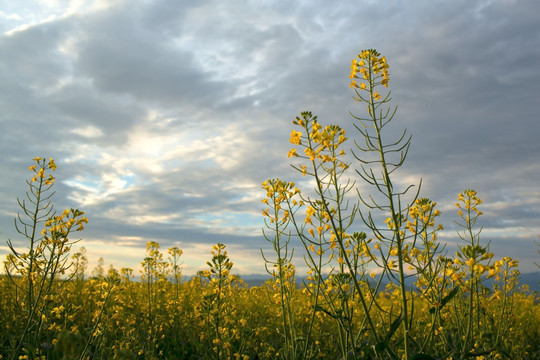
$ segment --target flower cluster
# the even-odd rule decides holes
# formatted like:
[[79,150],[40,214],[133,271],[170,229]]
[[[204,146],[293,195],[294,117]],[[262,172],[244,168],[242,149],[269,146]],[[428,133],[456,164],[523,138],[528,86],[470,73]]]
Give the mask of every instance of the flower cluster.
[[[290,137],[290,142],[304,148],[304,154],[300,155],[297,148],[293,148],[288,152],[288,157],[298,157],[309,160],[314,164],[319,163],[325,171],[332,171],[333,168],[338,167],[342,169],[346,169],[350,166],[339,159],[345,155],[345,150],[339,148],[347,139],[345,130],[336,125],[329,125],[324,127],[317,121],[317,117],[313,116],[311,112],[301,112],[301,118],[297,117],[292,123],[302,128],[302,131],[298,131],[292,130]],[[304,175],[307,175],[307,167],[304,164],[297,169]]]
[[[286,182],[279,179],[270,179],[262,182],[262,187],[267,193],[267,197],[261,201],[270,207],[263,210],[263,215],[269,219],[271,224],[275,222],[280,222],[281,225],[286,225],[290,218],[291,211],[295,208],[303,205],[303,201],[299,201],[294,198],[300,191],[293,182]],[[269,214],[272,209],[273,214]]]
[[493,267],[482,262],[488,261],[494,256],[489,251],[489,245],[481,245],[479,237],[481,229],[474,234],[473,228],[478,218],[483,213],[477,208],[482,202],[477,195],[476,191],[468,189],[458,195],[458,201],[456,205],[458,208],[458,214],[461,218],[462,222],[457,224],[464,228],[463,234],[458,234],[467,244],[459,247],[459,251],[456,254],[457,258],[453,261],[456,265],[465,267],[464,271],[469,274],[470,280],[477,279]]
[[[409,212],[409,216],[412,221],[407,221],[407,227],[412,233],[417,232],[419,227],[419,223],[423,223],[428,227],[434,227],[434,218],[440,215],[440,211],[435,209],[436,203],[426,198],[422,198],[416,200],[413,206],[410,207]],[[437,229],[442,231],[442,225],[439,225]]]
[[[43,261],[55,259],[60,259],[66,257],[74,243],[68,237],[71,231],[80,231],[84,230],[84,224],[88,224],[88,218],[82,216],[84,212],[74,208],[70,209],[66,209],[61,215],[51,217],[50,219],[45,222],[45,227],[42,231],[43,238],[36,248],[36,253],[45,255]],[[63,275],[66,269],[62,269],[58,272]],[[36,264],[40,264],[39,260]]]
[[[382,85],[388,88],[389,78],[388,70],[389,66],[385,57],[380,55],[376,50],[371,49],[362,51],[357,57],[359,59],[353,59],[351,63],[351,70],[349,78],[351,79],[350,87],[357,88],[362,90],[371,91],[376,85]],[[379,100],[381,97],[377,92],[373,96],[375,100]],[[364,80],[358,84],[357,84],[356,80]],[[358,76],[360,72],[361,77]]]
[[56,171],[57,166],[52,158],[49,158],[49,161],[47,163],[46,159],[40,157],[36,157],[32,160],[37,164],[29,167],[29,171],[31,171],[35,173],[31,180],[32,183],[38,181],[38,179],[44,182],[46,186],[51,186],[55,180],[54,176],[50,173],[47,177],[46,169],[51,169],[49,170]]
[[42,230],[42,235],[53,238],[62,237],[66,237],[73,228],[74,226],[78,226],[73,231],[80,231],[84,230],[84,224],[88,224],[88,218],[81,216],[85,213],[77,209],[70,208],[72,209],[65,209],[61,215],[52,217],[52,218],[45,222],[46,228]]
[[455,205],[459,208],[458,213],[459,216],[463,216],[463,210],[470,216],[474,211],[476,217],[482,215],[482,212],[478,210],[477,206],[483,202],[478,198],[475,190],[468,189],[458,195],[458,201]]

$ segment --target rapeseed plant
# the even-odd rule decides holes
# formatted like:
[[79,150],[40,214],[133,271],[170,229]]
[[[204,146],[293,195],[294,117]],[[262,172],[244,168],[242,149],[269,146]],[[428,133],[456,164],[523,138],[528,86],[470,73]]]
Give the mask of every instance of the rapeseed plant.
[[[316,281],[316,289],[323,287],[324,306],[316,304],[316,310],[325,312],[338,322],[341,334],[339,342],[343,357],[355,356],[359,346],[356,341],[359,337],[351,319],[357,299],[363,311],[362,334],[367,328],[370,339],[363,347],[374,351],[377,357],[384,353],[391,357],[398,356],[390,345],[390,341],[398,326],[402,325],[404,357],[409,358],[409,318],[410,307],[405,286],[405,220],[408,207],[402,208],[401,199],[408,189],[401,192],[395,191],[389,175],[403,164],[411,139],[404,140],[405,134],[396,142],[385,145],[380,131],[391,121],[395,113],[382,108],[390,101],[389,94],[382,96],[378,86],[388,87],[389,77],[387,60],[374,50],[366,50],[361,52],[351,65],[351,85],[355,90],[355,101],[367,103],[369,118],[353,116],[359,123],[354,125],[365,140],[364,148],[355,142],[358,151],[376,154],[380,158],[367,160],[352,152],[361,165],[357,172],[361,178],[371,184],[390,202],[386,205],[375,202],[372,197],[366,199],[358,193],[360,202],[370,209],[377,209],[391,214],[386,222],[391,234],[375,224],[370,211],[365,215],[359,211],[359,204],[348,202],[349,193],[355,189],[355,183],[343,178],[351,164],[343,160],[346,153],[342,146],[348,140],[345,131],[337,125],[322,126],[310,112],[304,112],[292,122],[302,131],[291,131],[290,142],[297,146],[290,150],[288,156],[302,159],[308,164],[292,165],[304,176],[314,177],[316,199],[302,198],[307,205],[305,220],[301,224],[291,212],[291,221],[306,250],[306,258],[313,277]],[[347,230],[353,225],[357,213],[377,240],[383,272],[399,282],[402,298],[399,315],[389,314],[390,328],[378,330],[370,310],[376,303],[376,298],[365,277],[366,268],[370,262],[378,260],[370,247],[372,240],[364,233],[351,233]],[[400,153],[400,158],[394,162],[388,157],[393,153]],[[384,243],[389,249],[387,254],[382,253],[379,243]],[[375,175],[374,167],[378,167],[382,176]],[[303,155],[299,152],[298,147],[303,148]],[[360,346],[361,353],[367,351]],[[390,260],[391,255],[398,259]]]
[[230,359],[236,353],[243,355],[245,338],[240,335],[247,330],[240,325],[244,322],[237,318],[238,308],[234,303],[236,291],[243,283],[239,277],[230,273],[234,263],[230,260],[223,244],[219,243],[212,247],[212,259],[206,263],[210,269],[198,272],[198,276],[203,286],[202,291],[202,300],[196,309],[202,330],[199,336],[199,340],[202,345],[201,349],[210,359]]
[[[296,147],[289,152],[289,157],[293,156],[301,158],[310,165],[292,165],[296,170],[315,179],[316,186],[315,192],[318,199],[302,198],[303,203],[307,204],[306,215],[303,222],[297,220],[293,213],[291,220],[297,235],[302,242],[306,251],[306,261],[310,269],[310,279],[314,281],[306,286],[316,300],[312,303],[314,310],[326,313],[338,323],[340,335],[338,340],[343,357],[348,356],[349,352],[356,352],[356,331],[352,326],[352,316],[354,312],[353,297],[358,294],[365,316],[364,320],[373,330],[374,328],[369,312],[370,305],[366,303],[361,280],[364,278],[366,265],[372,260],[372,255],[367,244],[371,241],[366,239],[365,233],[347,233],[348,228],[353,224],[355,215],[358,209],[357,204],[350,205],[346,195],[354,188],[354,183],[348,180],[342,182],[342,177],[349,168],[349,164],[344,161],[345,152],[341,147],[347,140],[345,131],[338,126],[334,125],[323,127],[310,112],[304,112],[292,122],[303,131],[292,131],[290,142],[304,148],[304,155],[298,155]],[[333,279],[349,282],[333,286]],[[333,299],[337,295],[340,300],[339,306]]]
[[12,298],[19,315],[19,338],[11,343],[11,360],[21,356],[39,356],[42,352],[39,344],[51,342],[42,335],[49,324],[55,310],[51,305],[55,299],[63,294],[65,282],[58,281],[65,274],[70,266],[69,253],[74,242],[69,237],[71,232],[83,230],[88,221],[83,212],[76,209],[66,209],[59,215],[55,214],[51,199],[54,194],[52,190],[55,179],[50,171],[56,171],[57,165],[51,157],[49,160],[39,157],[32,159],[36,164],[29,167],[32,177],[27,183],[29,189],[26,194],[26,199],[17,201],[22,210],[18,215],[15,222],[16,229],[27,241],[27,251],[17,250],[9,239],[7,244],[11,252],[5,263],[5,270],[15,294]]
[[277,260],[270,260],[261,250],[262,256],[265,261],[266,271],[273,277],[269,284],[269,296],[272,302],[278,306],[282,323],[280,333],[285,341],[282,348],[278,350],[283,359],[303,359],[308,357],[310,341],[310,337],[314,319],[313,313],[306,330],[303,323],[297,320],[297,310],[293,305],[292,299],[295,293],[297,285],[295,279],[295,268],[292,261],[294,251],[290,250],[289,246],[291,235],[287,228],[291,219],[291,215],[297,212],[299,208],[303,206],[303,201],[295,199],[300,192],[293,182],[287,183],[278,179],[273,179],[263,182],[262,187],[267,191],[267,196],[262,202],[269,206],[263,211],[266,227],[274,234],[270,237],[263,229],[263,235],[272,245],[273,250],[277,256]]
[[146,256],[141,264],[142,266],[142,279],[146,286],[146,292],[147,302],[146,306],[147,318],[147,326],[148,326],[146,342],[147,346],[143,349],[146,353],[153,354],[159,353],[159,347],[156,340],[161,334],[162,327],[160,325],[160,319],[165,317],[166,303],[165,296],[167,280],[169,273],[169,263],[163,259],[163,255],[159,249],[159,242],[151,241],[147,243],[147,251]]
[[180,248],[176,247],[168,248],[169,260],[169,265],[171,268],[172,274],[172,278],[175,290],[176,298],[180,297],[179,296],[179,289],[181,278],[181,264],[179,260],[183,252]]

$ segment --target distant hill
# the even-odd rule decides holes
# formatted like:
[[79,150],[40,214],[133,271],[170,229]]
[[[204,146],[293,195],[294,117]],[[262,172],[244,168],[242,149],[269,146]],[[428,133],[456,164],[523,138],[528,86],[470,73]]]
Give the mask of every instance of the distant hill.
[[[530,291],[540,293],[540,272],[534,272],[530,273],[521,274],[520,279],[520,286],[525,284],[529,285]],[[270,279],[269,275],[261,274],[250,274],[246,275],[241,275],[242,280],[250,287],[257,287],[262,285],[266,281]],[[305,279],[305,277],[297,277],[297,283],[300,287]],[[413,281],[411,277],[409,284]]]
[[531,291],[535,291],[540,294],[540,272],[533,272],[531,273],[526,273],[521,275],[520,284],[525,284],[529,285]]

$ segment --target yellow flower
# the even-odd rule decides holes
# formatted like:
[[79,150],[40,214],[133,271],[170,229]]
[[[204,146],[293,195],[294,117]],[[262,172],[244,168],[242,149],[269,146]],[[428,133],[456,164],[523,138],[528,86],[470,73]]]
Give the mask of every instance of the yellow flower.
[[55,171],[57,167],[53,159],[51,157],[49,163],[48,167],[52,170]]
[[305,148],[304,153],[305,153],[307,157],[309,157],[312,162],[315,158],[315,154],[312,149],[308,148]]
[[362,68],[361,70],[360,68],[360,71],[363,75],[363,79],[368,80],[369,76],[368,78],[369,75],[368,70],[366,68]]
[[288,153],[288,158],[292,157],[293,156],[297,156],[295,157],[299,156],[296,152],[296,148],[291,149]]
[[55,182],[55,178],[51,175],[50,174],[49,178],[44,181],[44,182],[46,185],[50,185]]
[[292,130],[290,137],[290,142],[294,144],[299,145],[301,144],[301,132],[298,132],[294,130]]
[[493,277],[497,275],[497,270],[496,268],[492,268],[490,269],[489,269],[488,273],[487,278],[489,278]]
[[325,154],[324,156],[323,154],[322,162],[331,162],[335,160],[335,158],[331,156]]

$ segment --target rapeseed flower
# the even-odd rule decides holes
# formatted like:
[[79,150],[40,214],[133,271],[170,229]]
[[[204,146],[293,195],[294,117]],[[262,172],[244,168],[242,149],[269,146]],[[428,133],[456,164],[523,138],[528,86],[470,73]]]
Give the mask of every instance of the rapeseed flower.
[[301,145],[301,137],[302,133],[294,130],[292,130],[290,137],[290,142],[297,145]]

